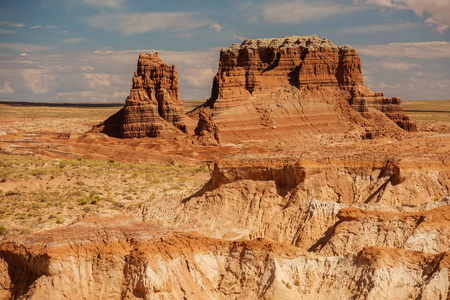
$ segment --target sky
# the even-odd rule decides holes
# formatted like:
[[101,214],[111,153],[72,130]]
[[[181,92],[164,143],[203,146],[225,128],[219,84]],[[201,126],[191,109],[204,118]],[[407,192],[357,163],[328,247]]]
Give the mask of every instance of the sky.
[[182,100],[207,99],[210,95],[213,77],[217,72],[220,49],[248,39],[317,34],[321,38],[327,37],[337,45],[350,45],[356,49],[362,60],[364,83],[374,91],[383,91],[387,97],[399,96],[404,100],[450,99],[450,0],[247,0],[157,0],[0,0],[0,101],[74,102],[124,102],[129,92],[139,53],[157,50],[165,64],[175,65],[179,75],[180,96]]

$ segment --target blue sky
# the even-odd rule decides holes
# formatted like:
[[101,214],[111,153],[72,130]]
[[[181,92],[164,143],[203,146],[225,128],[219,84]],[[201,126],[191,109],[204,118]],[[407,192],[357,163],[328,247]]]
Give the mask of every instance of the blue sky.
[[59,102],[124,102],[131,86],[131,77],[136,67],[137,53],[158,50],[164,62],[175,65],[179,73],[180,93],[182,99],[205,99],[209,97],[213,77],[217,71],[219,50],[246,39],[316,34],[321,38],[326,37],[338,45],[349,44],[357,50],[362,60],[365,84],[375,91],[382,91],[388,96],[400,96],[405,100],[450,99],[450,0],[444,0],[275,0],[205,1],[167,0],[161,1],[125,0],[2,0],[0,4],[0,100]]

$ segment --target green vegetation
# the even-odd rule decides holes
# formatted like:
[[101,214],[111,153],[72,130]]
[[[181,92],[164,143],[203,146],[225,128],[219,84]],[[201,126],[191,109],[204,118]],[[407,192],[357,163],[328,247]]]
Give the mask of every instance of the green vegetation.
[[80,159],[72,160],[53,160],[27,156],[17,156],[0,154],[0,213],[0,238],[3,236],[35,231],[71,223],[87,213],[97,213],[118,210],[124,212],[130,211],[140,204],[164,195],[177,194],[184,191],[198,188],[209,179],[207,165],[192,167],[169,165],[145,165]]

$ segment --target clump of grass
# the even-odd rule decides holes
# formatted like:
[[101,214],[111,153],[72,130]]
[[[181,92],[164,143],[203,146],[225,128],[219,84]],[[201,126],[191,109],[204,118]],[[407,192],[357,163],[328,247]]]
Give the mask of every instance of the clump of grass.
[[0,226],[0,236],[2,236],[6,237],[8,235],[8,231],[6,227],[4,226]]
[[20,232],[20,234],[28,234],[32,233],[32,230],[28,228],[23,228]]
[[5,192],[5,196],[7,196],[20,195],[20,194],[19,192],[10,190],[10,191]]

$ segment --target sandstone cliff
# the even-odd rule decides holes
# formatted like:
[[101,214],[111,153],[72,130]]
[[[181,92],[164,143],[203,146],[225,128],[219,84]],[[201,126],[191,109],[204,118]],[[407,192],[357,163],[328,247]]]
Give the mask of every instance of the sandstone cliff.
[[378,299],[387,297],[398,299],[444,299],[448,297],[450,270],[449,253],[433,254],[407,250],[366,247],[355,256],[338,256],[328,257],[308,253],[298,248],[261,239],[250,241],[222,241],[195,234],[178,233],[168,228],[135,221],[126,217],[117,215],[108,217],[100,216],[89,217],[64,229],[50,231],[32,236],[21,237],[0,246],[0,297],[7,299],[45,299],[49,297],[56,299],[293,299]]
[[125,107],[99,125],[94,126],[91,132],[101,132],[110,136],[124,138],[157,137],[177,134],[186,131],[183,106],[180,100],[178,88],[178,76],[174,65],[169,66],[162,62],[156,51],[150,54],[140,54],[137,66],[137,70],[134,75],[132,82],[132,88],[129,95],[126,100]]
[[[236,44],[221,50],[218,74],[214,78],[211,97],[203,107],[207,107],[221,132],[223,140],[229,142],[236,142],[248,140],[268,140],[275,139],[283,142],[300,140],[313,135],[330,133],[334,134],[346,132],[356,126],[362,126],[372,134],[397,134],[393,126],[397,125],[406,130],[415,131],[416,127],[403,112],[399,98],[385,98],[382,93],[374,93],[364,86],[361,70],[361,62],[356,51],[349,46],[338,47],[325,38],[321,40],[315,35],[268,39],[246,40],[240,45]],[[383,112],[381,120],[374,117],[375,110]],[[388,128],[380,128],[380,122],[385,124]]]

